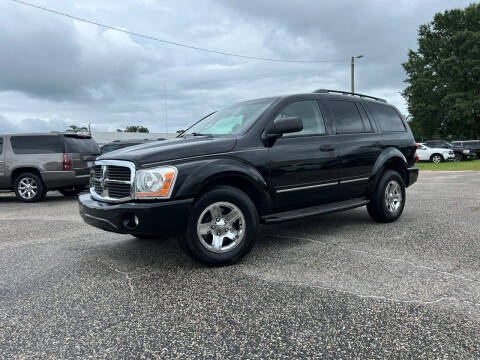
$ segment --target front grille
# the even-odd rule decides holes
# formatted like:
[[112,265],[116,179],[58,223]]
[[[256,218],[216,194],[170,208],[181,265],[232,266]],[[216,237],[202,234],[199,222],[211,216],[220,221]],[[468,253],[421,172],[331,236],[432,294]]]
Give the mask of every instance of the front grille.
[[97,161],[93,169],[92,194],[96,198],[108,201],[126,200],[131,199],[132,175],[134,172],[134,167],[132,163],[122,161],[110,160],[111,161],[103,160],[101,161]]

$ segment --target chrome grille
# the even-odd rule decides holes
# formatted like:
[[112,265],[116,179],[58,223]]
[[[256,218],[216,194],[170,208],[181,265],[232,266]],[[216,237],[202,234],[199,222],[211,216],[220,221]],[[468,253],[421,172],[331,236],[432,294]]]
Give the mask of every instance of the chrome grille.
[[132,199],[132,188],[135,171],[135,167],[133,163],[125,161],[113,160],[100,160],[95,162],[92,173],[92,182],[91,193],[93,198],[110,202],[117,202],[126,201]]

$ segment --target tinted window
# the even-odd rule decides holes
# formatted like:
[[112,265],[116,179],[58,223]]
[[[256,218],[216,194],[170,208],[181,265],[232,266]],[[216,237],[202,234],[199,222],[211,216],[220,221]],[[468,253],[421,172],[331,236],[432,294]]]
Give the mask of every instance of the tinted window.
[[19,154],[39,154],[60,153],[64,153],[64,145],[61,141],[59,136],[11,136],[11,142],[12,148],[14,153]]
[[3,150],[3,138],[0,137],[0,156],[2,154]]
[[92,153],[99,154],[100,150],[97,144],[93,139],[89,138],[64,137],[66,145],[67,152],[72,153]]
[[329,101],[330,106],[335,117],[336,129],[337,134],[360,133],[365,131],[362,119],[355,103],[350,101]]
[[357,102],[357,107],[361,114],[363,119],[365,131],[368,132],[372,132],[373,130],[373,129],[368,116],[362,104],[358,103]]
[[309,135],[310,134],[325,134],[325,127],[323,117],[319,108],[318,103],[314,100],[307,100],[305,101],[301,101],[290,104],[285,107],[281,111],[275,119],[293,117],[297,117],[301,119],[303,124],[303,130],[298,132],[285,134],[284,136]]
[[405,127],[402,120],[396,111],[391,107],[379,104],[372,103],[368,105],[372,111],[377,121],[377,123],[384,132],[405,131]]

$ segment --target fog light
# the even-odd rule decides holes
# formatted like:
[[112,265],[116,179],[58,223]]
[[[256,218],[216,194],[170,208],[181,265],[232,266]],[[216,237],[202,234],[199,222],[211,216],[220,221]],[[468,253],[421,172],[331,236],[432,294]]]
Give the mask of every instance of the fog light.
[[139,219],[135,214],[131,213],[125,213],[123,217],[123,223],[126,228],[131,229],[135,229],[139,224]]

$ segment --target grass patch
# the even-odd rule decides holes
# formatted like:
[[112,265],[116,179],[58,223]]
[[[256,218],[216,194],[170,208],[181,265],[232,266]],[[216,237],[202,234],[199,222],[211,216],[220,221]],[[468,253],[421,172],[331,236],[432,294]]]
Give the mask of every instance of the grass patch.
[[480,171],[480,160],[471,160],[469,161],[454,162],[448,161],[450,162],[444,162],[437,164],[432,163],[428,162],[421,162],[416,164],[419,168],[421,170],[445,171]]

